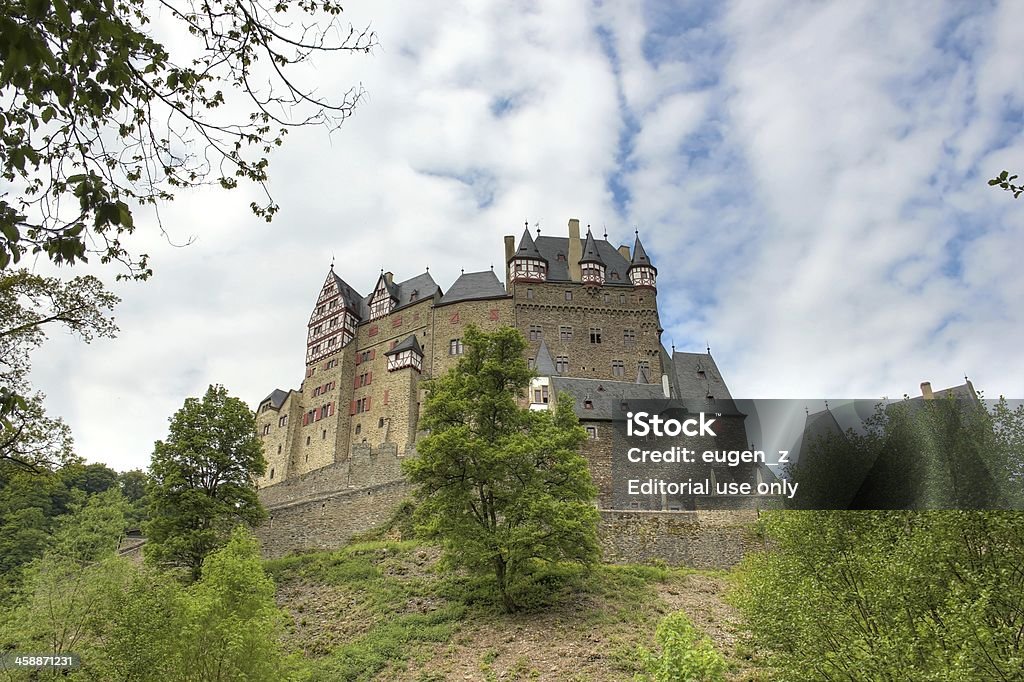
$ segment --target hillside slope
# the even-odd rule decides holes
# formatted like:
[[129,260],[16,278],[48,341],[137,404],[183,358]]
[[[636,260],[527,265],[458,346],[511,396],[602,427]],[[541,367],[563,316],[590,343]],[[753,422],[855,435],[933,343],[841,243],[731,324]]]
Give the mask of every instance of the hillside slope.
[[586,574],[564,572],[535,576],[532,601],[524,611],[511,615],[499,613],[483,584],[440,567],[435,547],[413,542],[370,542],[353,544],[334,552],[301,555],[266,562],[277,584],[277,601],[291,617],[286,644],[306,657],[316,680],[397,680],[427,682],[446,680],[511,680],[592,681],[631,680],[640,669],[636,659],[638,646],[653,647],[656,624],[668,613],[683,609],[698,628],[707,633],[730,664],[730,680],[759,680],[753,664],[743,656],[738,640],[735,612],[723,601],[726,575],[646,566],[601,566]]

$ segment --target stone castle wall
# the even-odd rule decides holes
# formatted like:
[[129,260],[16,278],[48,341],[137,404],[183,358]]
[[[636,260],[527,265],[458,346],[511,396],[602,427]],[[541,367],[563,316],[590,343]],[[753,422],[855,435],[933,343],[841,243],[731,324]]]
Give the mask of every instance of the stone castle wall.
[[[413,489],[401,475],[401,461],[413,453],[399,454],[396,447],[387,445],[376,448],[356,443],[351,459],[318,469],[291,480],[260,490],[259,495],[268,512],[268,519],[257,531],[267,558],[274,558],[296,552],[328,550],[340,547],[357,534],[373,529],[388,521],[402,503],[412,495]],[[697,568],[727,568],[736,564],[744,554],[762,548],[752,529],[758,513],[752,510],[671,512],[602,509],[599,525],[599,535],[605,562],[614,563],[649,563],[657,561]]]

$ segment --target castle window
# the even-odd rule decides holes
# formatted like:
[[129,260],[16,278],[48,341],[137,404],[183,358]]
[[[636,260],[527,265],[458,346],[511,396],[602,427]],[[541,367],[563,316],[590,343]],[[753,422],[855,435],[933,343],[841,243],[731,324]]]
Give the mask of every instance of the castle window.
[[705,372],[703,369],[699,369],[698,368],[697,373],[698,378],[704,379],[706,376]]
[[593,408],[593,401],[588,399],[584,401],[584,409],[588,410],[592,410]]
[[323,314],[325,310],[325,305],[321,305],[317,307],[317,313],[318,315]]
[[314,326],[314,335],[319,335],[322,331],[322,324],[321,324]]
[[623,342],[626,347],[631,347],[635,346],[636,340],[636,333],[634,329],[624,329],[623,334]]
[[559,328],[560,341],[565,342],[572,341],[573,334],[573,330],[571,326],[562,325]]
[[565,291],[564,293],[566,302],[567,301],[572,301],[573,299],[572,291]]
[[282,450],[282,445],[279,444],[277,450],[277,454],[281,454]]
[[611,278],[615,280],[620,280],[620,277],[618,272],[614,271],[611,274]]
[[566,255],[563,253],[558,253],[556,257],[556,260],[560,262],[565,262],[566,260]]
[[590,342],[593,344],[601,344],[601,328],[591,327],[590,330]]
[[287,423],[287,415],[286,415],[279,417],[279,427],[284,427]]
[[419,294],[418,290],[413,290],[410,295],[410,302],[414,301],[418,299]]
[[542,340],[543,336],[542,326],[538,325],[529,325],[529,341],[538,341]]
[[556,372],[560,374],[564,374],[568,373],[569,369],[568,358],[567,356],[558,356],[555,361]]
[[383,428],[384,424],[384,419],[385,418],[381,417],[378,422],[378,428]]
[[271,425],[267,424],[263,426],[262,434],[264,435],[268,435],[270,431],[270,426]]
[[379,329],[377,325],[374,325],[369,328],[368,332],[368,336],[374,336],[378,334],[379,333]]
[[649,361],[638,361],[638,369],[644,372],[645,374],[649,374],[650,370],[650,365]]
[[449,346],[449,355],[454,356],[463,354],[463,344],[461,338],[451,339]]
[[623,400],[620,404],[620,408],[623,412],[628,410],[628,402],[624,401]]
[[598,437],[598,430],[596,426],[586,426],[586,431],[589,439],[596,440]]
[[606,292],[606,293],[603,294],[603,302],[605,303],[609,303],[610,301],[610,294]]
[[623,360],[612,360],[611,364],[613,376],[622,377],[625,373],[625,365]]
[[328,348],[334,347],[337,341],[337,337],[332,337],[328,339]]
[[535,358],[530,357],[529,359],[528,357],[528,368],[531,369],[535,369],[536,362]]
[[323,429],[322,434],[322,440],[326,440],[327,435],[327,431]]
[[361,424],[356,424],[355,429],[355,433],[358,435],[361,431]]
[[547,404],[549,401],[549,390],[548,386],[541,386],[534,389],[533,394],[533,402],[536,404]]
[[309,436],[307,436],[306,440],[306,444],[308,447],[311,443],[311,437]]
[[620,292],[619,297],[619,303],[621,304],[625,304],[626,302],[626,294]]
[[532,288],[527,288],[526,291],[526,298],[529,299],[533,299],[534,297],[534,292]]
[[273,468],[271,468],[269,478],[272,480],[274,477],[275,473],[275,469]]

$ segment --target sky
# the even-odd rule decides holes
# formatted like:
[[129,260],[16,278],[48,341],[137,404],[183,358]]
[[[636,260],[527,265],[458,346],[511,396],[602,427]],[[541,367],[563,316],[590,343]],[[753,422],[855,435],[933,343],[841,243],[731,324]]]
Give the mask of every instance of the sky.
[[168,419],[184,400],[219,382],[254,407],[274,388],[297,388],[303,378],[306,323],[332,259],[340,275],[361,293],[369,293],[382,267],[404,280],[428,268],[443,289],[465,270],[502,269],[504,236],[539,222],[543,235],[564,236],[571,217],[617,244],[632,243],[635,228],[659,272],[658,289],[664,344],[685,352],[710,348],[733,396],[746,398],[872,397],[916,395],[923,380],[938,388],[961,384],[965,375],[987,396],[1024,397],[1024,204],[985,182],[1003,169],[1024,171],[1024,2],[1002,2],[737,0],[729,2],[349,2],[345,19],[376,31],[380,45],[370,53],[323,58],[301,73],[325,97],[361,84],[367,96],[339,130],[300,129],[270,159],[270,190],[282,209],[269,226],[249,212],[256,189],[193,191],[159,209],[167,237],[160,236],[153,211],[137,210],[131,249],[149,253],[156,274],[146,283],[116,283],[110,267],[58,271],[63,276],[94,271],[123,299],[115,312],[119,338],[84,344],[57,329],[34,359],[33,383],[46,394],[48,410],[71,424],[78,454],[121,470],[147,466],[155,441],[166,436]]

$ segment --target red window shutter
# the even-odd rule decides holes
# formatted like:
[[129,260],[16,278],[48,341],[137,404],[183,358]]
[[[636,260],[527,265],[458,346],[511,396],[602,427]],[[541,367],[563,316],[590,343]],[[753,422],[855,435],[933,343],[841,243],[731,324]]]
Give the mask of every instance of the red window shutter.
[[366,400],[366,411],[370,411],[371,401],[371,397],[367,397]]
[[393,327],[398,327],[402,325],[402,316],[398,316],[394,318],[393,323]]
[[370,359],[374,361],[375,357],[376,350],[374,349],[370,351]]
[[308,414],[304,414],[303,417],[303,426],[309,425],[308,424]]
[[458,323],[459,321],[459,312],[455,312],[450,318],[450,323]]
[[367,384],[368,384],[372,383],[373,373],[372,371],[368,373]]
[[383,394],[383,404],[386,405],[388,404],[389,395],[389,391],[385,390]]
[[499,313],[498,309],[490,309],[489,313],[490,315],[490,320],[495,321],[499,320]]
[[361,362],[361,353],[357,352],[355,356],[355,364],[358,366]]
[[358,389],[360,387],[359,380],[359,376],[356,376],[354,379],[354,388]]
[[356,402],[357,401],[354,400],[350,401],[350,405],[349,414],[353,416],[356,412]]
[[329,416],[333,416],[335,410],[333,401],[328,405],[329,409]]
[[[377,325],[375,325],[370,327],[368,331],[368,335],[370,336],[374,336],[378,333],[379,329]],[[372,360],[372,356],[371,354],[371,358]]]

